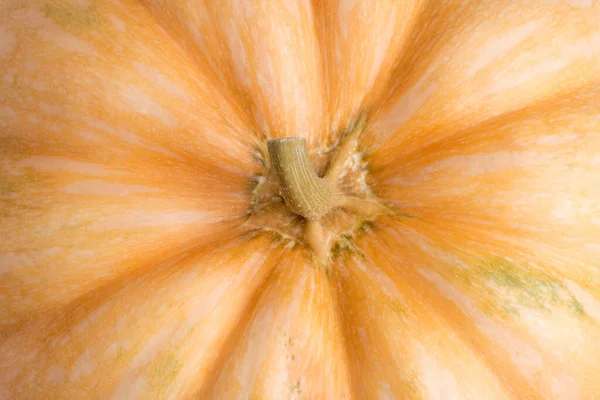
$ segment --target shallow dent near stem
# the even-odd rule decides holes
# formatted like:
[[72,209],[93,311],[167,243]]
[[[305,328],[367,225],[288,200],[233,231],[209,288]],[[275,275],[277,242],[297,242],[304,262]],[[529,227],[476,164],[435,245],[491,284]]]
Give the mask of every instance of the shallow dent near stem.
[[260,160],[266,169],[265,175],[257,177],[250,213],[245,225],[254,232],[272,232],[276,245],[297,246],[304,246],[313,260],[327,268],[332,260],[340,253],[339,249],[355,250],[354,238],[366,230],[361,228],[383,215],[394,214],[372,194],[366,182],[367,165],[358,147],[358,138],[364,127],[364,118],[360,123],[351,124],[351,128],[343,132],[340,139],[333,148],[315,153],[318,163],[324,167],[319,175],[312,166],[305,138],[286,138],[267,141],[269,159]]

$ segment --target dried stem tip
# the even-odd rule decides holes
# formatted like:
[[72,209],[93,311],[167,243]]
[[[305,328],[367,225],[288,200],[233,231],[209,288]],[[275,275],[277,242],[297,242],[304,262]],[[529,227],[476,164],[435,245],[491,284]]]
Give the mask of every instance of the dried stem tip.
[[279,180],[280,186],[280,192],[289,210],[311,221],[317,221],[331,210],[337,203],[337,192],[331,183],[317,176],[310,162],[306,146],[306,140],[302,138],[286,138],[268,141],[268,149],[272,166]]

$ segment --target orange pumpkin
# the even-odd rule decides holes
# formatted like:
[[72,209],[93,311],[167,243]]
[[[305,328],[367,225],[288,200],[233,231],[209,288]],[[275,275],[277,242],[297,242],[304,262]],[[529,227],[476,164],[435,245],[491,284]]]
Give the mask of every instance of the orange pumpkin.
[[600,8],[595,0],[526,1],[322,0],[307,1],[113,0],[2,0],[0,12],[0,399],[594,399],[600,395]]

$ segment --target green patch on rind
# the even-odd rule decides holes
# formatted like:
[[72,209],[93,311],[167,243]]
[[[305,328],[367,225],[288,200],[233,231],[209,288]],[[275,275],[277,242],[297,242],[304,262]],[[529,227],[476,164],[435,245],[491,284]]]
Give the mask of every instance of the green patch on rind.
[[172,383],[180,371],[183,367],[183,362],[173,354],[167,354],[162,357],[159,363],[155,365],[152,371],[154,388],[154,393],[157,399],[168,399],[168,388]]
[[70,7],[50,4],[45,4],[42,9],[45,15],[53,20],[58,24],[63,27],[85,28],[99,25],[101,23],[101,19],[96,7],[92,6],[87,8]]
[[522,266],[500,257],[495,257],[488,260],[483,260],[471,268],[457,270],[456,273],[461,280],[470,286],[480,286],[481,293],[485,293],[486,300],[480,305],[483,311],[489,314],[501,313],[506,316],[518,316],[521,310],[528,309],[549,312],[554,308],[562,306],[566,308],[578,317],[585,316],[585,311],[583,306],[561,281],[543,271]]

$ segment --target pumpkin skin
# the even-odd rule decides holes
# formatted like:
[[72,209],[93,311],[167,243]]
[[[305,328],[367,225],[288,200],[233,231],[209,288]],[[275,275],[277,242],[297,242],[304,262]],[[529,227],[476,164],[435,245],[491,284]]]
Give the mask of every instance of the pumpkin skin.
[[[594,399],[600,392],[600,9],[593,1],[313,1],[242,1],[14,0],[0,3],[0,399]],[[299,240],[246,225],[254,190],[268,168],[258,152],[269,138],[305,137],[313,160],[318,160],[360,113],[368,116],[358,149],[370,193],[399,214],[376,217],[330,250],[331,261],[326,269],[312,260],[310,248]]]

